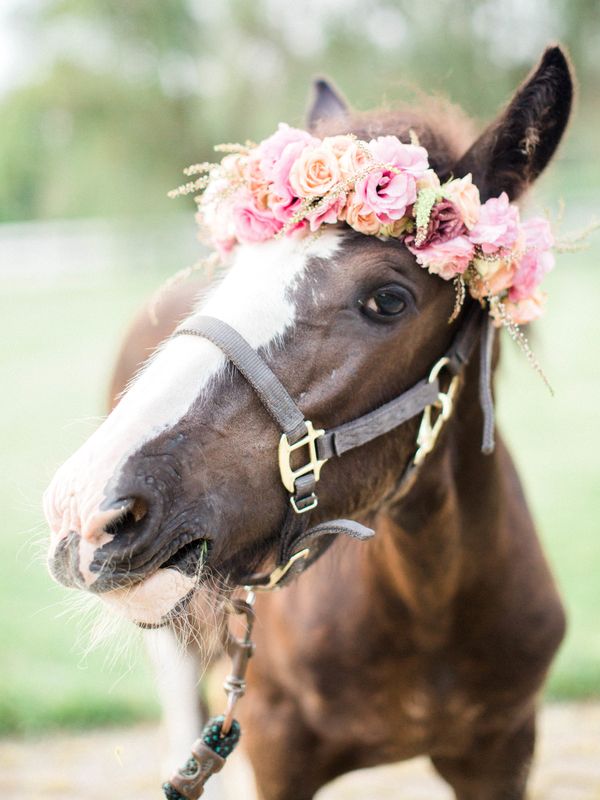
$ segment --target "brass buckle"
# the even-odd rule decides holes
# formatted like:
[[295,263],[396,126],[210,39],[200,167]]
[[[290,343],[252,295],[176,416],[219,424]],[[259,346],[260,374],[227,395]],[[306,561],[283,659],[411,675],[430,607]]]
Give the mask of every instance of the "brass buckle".
[[286,564],[278,566],[270,573],[268,583],[261,585],[254,585],[245,587],[246,591],[257,592],[268,591],[274,589],[286,575],[294,564],[298,561],[307,559],[310,554],[310,549],[306,548],[292,555]]
[[[327,459],[321,459],[317,458],[316,443],[317,439],[324,435],[324,430],[315,430],[311,421],[305,420],[307,434],[294,444],[289,444],[286,433],[282,435],[279,444],[279,466],[282,483],[293,496],[296,490],[295,482],[298,478],[311,472],[313,473],[315,481],[319,480],[322,466],[326,463]],[[309,462],[295,470],[291,467],[291,456],[293,452],[305,446],[308,446]],[[315,496],[315,502],[312,508],[317,504]],[[308,507],[302,511],[311,510]]]
[[[459,376],[454,374],[446,392],[439,392],[436,402],[428,406],[424,409],[421,423],[417,437],[417,450],[413,459],[414,465],[419,465],[425,457],[434,447],[445,422],[452,414],[456,393],[458,389]],[[433,367],[428,377],[428,382],[432,383],[439,375],[441,371],[449,362],[449,357],[442,357]],[[439,408],[439,412],[432,424],[432,408]]]
[[302,507],[298,507],[296,497],[293,495],[290,496],[290,502],[296,514],[302,514],[310,511],[317,507],[318,503],[318,499],[317,494],[313,493],[305,499],[310,499],[310,503],[307,505]]

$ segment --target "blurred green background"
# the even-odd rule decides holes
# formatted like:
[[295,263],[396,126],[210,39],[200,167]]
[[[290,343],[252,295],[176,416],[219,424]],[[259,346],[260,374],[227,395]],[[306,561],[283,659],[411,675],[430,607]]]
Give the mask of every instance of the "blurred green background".
[[[566,201],[568,224],[581,228],[599,211],[600,159],[600,7],[596,0],[424,1],[419,3],[378,0],[316,0],[300,4],[279,0],[160,0],[4,0],[0,6],[0,296],[2,391],[0,395],[0,733],[133,720],[157,714],[152,684],[135,632],[128,628],[118,642],[88,652],[90,622],[70,606],[68,592],[50,582],[43,561],[47,533],[41,518],[40,494],[56,466],[86,438],[104,412],[106,386],[116,348],[134,309],[170,274],[197,259],[191,200],[168,201],[166,191],[179,183],[183,166],[211,157],[212,143],[264,138],[280,120],[301,125],[311,78],[319,73],[332,77],[354,105],[365,108],[411,96],[412,87],[449,96],[482,123],[496,112],[550,41],[559,40],[569,47],[581,85],[576,114],[566,142],[549,174],[540,179],[535,202],[556,208],[560,197]],[[600,696],[600,551],[599,430],[596,400],[600,383],[597,348],[600,337],[600,245],[597,238],[586,253],[562,256],[548,282],[550,310],[532,334],[535,349],[557,392],[554,400],[507,338],[499,385],[499,416],[522,472],[545,545],[568,606],[571,630],[550,678],[548,693],[555,698]]]

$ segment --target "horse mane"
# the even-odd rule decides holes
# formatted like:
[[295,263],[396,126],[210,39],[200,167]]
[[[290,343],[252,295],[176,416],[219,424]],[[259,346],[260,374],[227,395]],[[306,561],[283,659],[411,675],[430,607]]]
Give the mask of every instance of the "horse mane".
[[313,131],[319,137],[351,133],[366,141],[381,135],[394,135],[406,142],[411,141],[411,130],[415,134],[420,144],[427,149],[431,165],[442,181],[451,176],[454,166],[472,143],[476,136],[473,121],[457,106],[442,98],[418,94],[415,103],[405,103],[390,107],[385,106],[378,109],[363,112],[350,109],[345,115],[318,121]]

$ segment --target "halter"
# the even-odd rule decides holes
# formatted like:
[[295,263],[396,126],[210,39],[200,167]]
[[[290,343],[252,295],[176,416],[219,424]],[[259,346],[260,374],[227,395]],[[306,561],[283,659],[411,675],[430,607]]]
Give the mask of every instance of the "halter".
[[[473,304],[467,311],[450,347],[434,365],[427,376],[391,401],[360,417],[328,430],[316,429],[311,421],[306,419],[283,385],[263,359],[235,329],[219,319],[198,313],[185,320],[172,335],[193,335],[207,339],[218,347],[254,389],[264,407],[282,431],[278,451],[278,458],[281,480],[289,495],[290,505],[281,531],[276,566],[271,572],[246,576],[240,584],[255,590],[268,590],[284,585],[318,559],[341,533],[358,540],[370,539],[375,532],[355,521],[340,519],[309,526],[310,513],[318,506],[317,486],[322,467],[330,460],[386,434],[419,414],[423,414],[416,441],[416,449],[401,479],[399,491],[408,491],[422,462],[434,447],[444,425],[453,412],[460,375],[480,339],[480,398],[484,419],[482,451],[487,454],[493,450],[494,423],[491,390],[491,362],[494,328],[488,314],[477,304]],[[307,460],[301,467],[292,467],[292,454],[306,450]],[[441,376],[445,371],[449,376],[448,388],[442,389]]]
[[[246,600],[229,601],[227,612],[245,616],[245,632],[240,640],[226,630],[225,648],[232,660],[232,671],[223,685],[229,699],[225,714],[210,719],[191,749],[191,757],[162,787],[167,800],[194,800],[202,795],[205,782],[223,766],[240,737],[240,726],[233,716],[236,703],[244,695],[246,669],[254,647],[251,636],[254,619],[253,603],[255,590],[270,590],[284,585],[318,559],[340,533],[362,541],[371,538],[375,532],[354,521],[342,519],[322,523],[309,528],[309,515],[318,505],[317,486],[322,468],[327,461],[377,438],[422,413],[415,452],[404,472],[397,491],[404,492],[409,489],[424,458],[433,449],[444,424],[453,412],[460,374],[468,362],[477,342],[481,338],[480,398],[484,416],[483,452],[493,450],[493,406],[491,392],[491,360],[494,330],[492,321],[480,306],[474,304],[469,308],[449,349],[433,366],[428,376],[388,403],[356,419],[329,430],[317,429],[307,420],[282,384],[262,358],[236,330],[221,320],[199,314],[193,315],[178,327],[173,335],[193,335],[207,339],[220,348],[252,387],[268,412],[282,431],[278,451],[281,481],[288,492],[290,503],[281,532],[276,566],[271,572],[249,575],[240,582],[248,592]],[[291,456],[302,449],[307,452],[307,461],[300,467],[292,467]],[[442,389],[440,377],[443,372],[450,374],[447,389]]]

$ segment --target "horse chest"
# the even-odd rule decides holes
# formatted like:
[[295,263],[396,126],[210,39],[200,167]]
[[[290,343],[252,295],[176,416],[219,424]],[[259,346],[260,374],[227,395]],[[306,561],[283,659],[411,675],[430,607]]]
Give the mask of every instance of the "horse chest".
[[[292,697],[298,715],[310,729],[316,731],[335,748],[352,748],[360,744],[366,764],[405,759],[423,753],[446,749],[446,744],[451,738],[453,747],[460,748],[472,737],[474,726],[486,713],[485,705],[469,685],[458,654],[452,650],[424,651],[400,625],[392,638],[384,627],[379,631],[374,620],[364,620],[365,624],[356,624],[352,633],[343,629],[339,635],[333,634],[329,625],[315,626],[310,635],[305,631],[296,636],[288,632],[288,640],[279,642],[282,649],[265,654],[263,665],[281,689],[282,706],[286,706]],[[263,661],[258,648],[257,661]]]
[[313,674],[313,680],[306,683],[306,691],[301,702],[309,723],[321,729],[326,735],[358,741],[377,751],[388,751],[393,758],[407,758],[443,745],[451,731],[454,744],[468,739],[476,722],[485,714],[485,704],[478,699],[461,674],[459,665],[443,654],[431,657],[415,653],[393,657],[380,656],[369,663],[355,665],[355,669],[350,671],[343,665],[339,671],[334,663],[328,666],[325,675],[320,671]]

